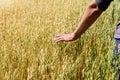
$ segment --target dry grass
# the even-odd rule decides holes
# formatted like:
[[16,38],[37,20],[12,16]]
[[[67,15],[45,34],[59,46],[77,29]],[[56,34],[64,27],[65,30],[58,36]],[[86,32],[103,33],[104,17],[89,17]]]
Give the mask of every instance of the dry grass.
[[120,7],[116,6],[115,6],[113,10],[113,3],[110,7],[97,21],[79,40],[69,43],[55,43],[53,39],[54,39],[55,35],[59,34],[60,33],[65,33],[72,32],[76,27],[84,11],[85,7],[90,0],[85,0],[87,1],[81,0],[13,0],[11,4],[3,5],[0,8],[0,80],[112,80],[113,76],[113,70],[110,64],[111,64],[112,55],[114,47],[114,43],[111,39],[115,24],[116,21],[119,13],[117,11]]

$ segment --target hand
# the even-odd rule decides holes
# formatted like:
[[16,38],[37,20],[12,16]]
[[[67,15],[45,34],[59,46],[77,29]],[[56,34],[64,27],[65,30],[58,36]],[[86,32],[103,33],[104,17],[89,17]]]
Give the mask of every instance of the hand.
[[63,42],[61,41],[66,42],[73,41],[77,39],[74,34],[75,33],[71,33],[67,34],[61,34],[57,36],[56,36],[54,40],[56,41],[54,42]]

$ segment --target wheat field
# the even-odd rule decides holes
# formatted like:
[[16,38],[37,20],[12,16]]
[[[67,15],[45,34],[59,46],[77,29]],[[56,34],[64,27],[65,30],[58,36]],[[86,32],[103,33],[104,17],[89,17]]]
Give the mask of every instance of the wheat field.
[[81,18],[84,13],[86,6],[91,0],[4,0],[0,0],[0,56],[0,80],[113,80],[114,74],[114,70],[111,64],[112,59],[113,55],[113,51],[115,44],[114,45],[113,32],[114,32],[116,23],[120,13],[120,9],[119,0],[114,1],[110,6],[99,18],[78,40],[72,42],[64,43],[55,43],[54,38],[57,34],[64,33],[68,33],[74,31]]

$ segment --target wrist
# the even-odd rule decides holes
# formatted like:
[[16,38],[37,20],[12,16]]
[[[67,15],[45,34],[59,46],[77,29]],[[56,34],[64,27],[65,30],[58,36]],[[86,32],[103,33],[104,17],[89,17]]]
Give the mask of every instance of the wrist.
[[71,33],[73,34],[73,38],[76,39],[78,39],[80,37],[79,33],[75,32]]

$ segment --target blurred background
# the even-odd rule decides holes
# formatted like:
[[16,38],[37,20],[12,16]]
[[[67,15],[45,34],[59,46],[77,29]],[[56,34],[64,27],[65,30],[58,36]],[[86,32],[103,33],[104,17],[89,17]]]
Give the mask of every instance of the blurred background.
[[0,0],[0,79],[3,80],[112,80],[114,75],[114,70],[111,65],[113,54],[113,50],[115,46],[114,43],[113,35],[115,28],[116,23],[120,13],[120,4],[119,0],[112,2],[110,6],[99,18],[81,37],[81,38],[75,41],[66,43],[55,43],[54,38],[57,34],[64,33],[68,33],[74,31],[80,20],[82,16],[87,4],[92,0]]

